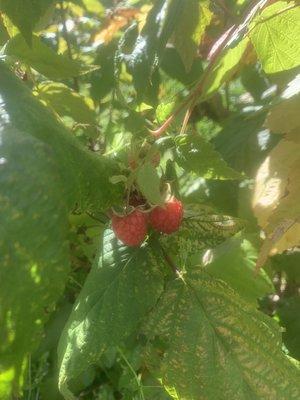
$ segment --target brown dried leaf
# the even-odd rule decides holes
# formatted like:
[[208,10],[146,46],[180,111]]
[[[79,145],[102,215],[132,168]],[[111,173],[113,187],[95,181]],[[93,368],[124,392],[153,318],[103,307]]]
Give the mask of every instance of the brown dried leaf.
[[118,8],[114,13],[109,15],[106,22],[104,27],[101,31],[94,35],[92,42],[95,43],[109,43],[113,38],[117,32],[125,26],[133,19],[138,18],[140,11],[134,8]]

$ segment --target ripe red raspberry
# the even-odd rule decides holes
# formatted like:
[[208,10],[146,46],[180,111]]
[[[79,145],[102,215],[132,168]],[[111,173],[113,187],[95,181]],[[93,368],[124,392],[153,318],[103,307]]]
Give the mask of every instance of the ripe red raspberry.
[[177,200],[176,198],[172,198],[171,200],[166,203],[164,207],[157,207],[152,210],[150,214],[150,223],[153,228],[158,231],[162,233],[170,234],[178,230],[181,224],[182,219],[183,215],[183,207],[181,201]]
[[129,214],[121,217],[116,215],[112,215],[112,228],[117,238],[122,241],[125,245],[132,246],[138,246],[144,241],[147,231],[147,215],[136,209]]

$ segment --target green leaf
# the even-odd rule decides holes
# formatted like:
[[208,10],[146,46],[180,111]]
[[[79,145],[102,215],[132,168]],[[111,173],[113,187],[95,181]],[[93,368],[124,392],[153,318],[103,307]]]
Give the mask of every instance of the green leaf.
[[43,331],[43,326],[64,288],[69,268],[69,256],[67,206],[60,174],[49,146],[37,139],[32,137],[25,130],[17,130],[9,120],[9,116],[2,108],[0,116],[1,134],[0,157],[0,305],[1,312],[0,321],[0,387],[1,399],[10,399],[18,395],[27,363],[28,354],[36,349]]
[[284,327],[283,339],[285,344],[288,349],[291,356],[299,360],[300,356],[300,321],[298,317],[300,306],[300,299],[297,295],[292,297],[284,298],[280,303],[278,308],[278,312],[280,320],[280,324]]
[[226,119],[222,125],[222,129],[216,137],[212,141],[216,149],[228,164],[229,166],[242,173],[252,176],[253,172],[264,159],[269,146],[268,135],[263,136],[261,141],[258,133],[263,131],[263,125],[266,117],[266,113],[262,112],[254,118],[251,118],[251,112],[244,112],[235,114]]
[[68,381],[76,377],[90,365],[96,363],[107,348],[113,346],[120,346],[127,337],[137,330],[145,316],[155,304],[162,290],[163,284],[163,276],[160,271],[162,264],[160,265],[152,252],[146,248],[132,248],[126,247],[119,242],[111,231],[107,230],[104,234],[102,253],[96,260],[74,307],[71,315],[62,335],[59,346],[59,356],[61,361],[60,376],[60,388],[66,399],[74,399],[68,388]]
[[115,41],[111,41],[111,42],[107,44],[103,43],[97,49],[96,57],[93,63],[99,66],[99,68],[90,74],[90,81],[91,85],[90,92],[92,98],[97,101],[102,101],[105,97],[115,86],[115,57],[117,46]]
[[[145,100],[150,105],[153,100],[154,93],[158,88],[158,80],[155,74],[167,42],[174,30],[183,6],[181,0],[158,0],[150,11],[147,16],[146,22],[141,31],[137,36],[132,45],[132,35],[139,32],[131,27],[124,36],[120,43],[119,52],[117,59],[126,63],[129,71],[133,77],[134,85],[136,89],[139,101]],[[128,47],[130,43],[132,50],[128,55]]]
[[258,17],[254,19],[250,29],[250,37],[265,72],[269,74],[288,70],[298,66],[300,62],[299,44],[300,40],[300,8],[298,7],[288,10],[282,11],[290,6],[291,2],[282,1],[278,1],[263,10]]
[[2,14],[1,17],[3,24],[3,28],[4,26],[6,31],[8,35],[8,36],[4,42],[3,44],[6,43],[9,38],[14,36],[20,32],[19,30],[11,21],[7,16],[6,14]]
[[161,103],[157,106],[156,111],[156,118],[158,122],[159,123],[163,123],[166,119],[171,113],[174,108],[175,104],[174,102],[169,102],[167,103]]
[[174,33],[174,44],[176,49],[180,55],[183,63],[187,72],[190,71],[195,57],[196,57],[201,40],[206,28],[210,23],[213,15],[209,8],[209,2],[207,1],[190,0],[190,1],[184,3],[182,12]]
[[101,3],[99,0],[82,0],[83,5],[84,5],[88,12],[90,12],[96,14],[98,18],[104,14],[105,12],[105,8]]
[[229,285],[243,298],[247,301],[257,305],[257,299],[270,293],[274,292],[273,284],[264,271],[261,269],[259,274],[255,274],[255,266],[258,254],[257,250],[254,247],[249,240],[245,239],[242,235],[237,235],[234,237],[229,239],[217,247],[207,253],[203,258],[209,260],[206,266],[206,271],[215,277],[224,281]]
[[169,77],[177,80],[178,82],[174,81],[170,81],[169,85],[171,85],[172,93],[176,92],[180,92],[182,89],[181,85],[179,85],[179,82],[189,87],[195,86],[195,82],[199,81],[200,77],[203,72],[203,67],[202,62],[200,58],[196,58],[194,61],[190,71],[187,73],[181,58],[179,54],[174,47],[167,47],[164,52],[161,62],[161,68]]
[[45,83],[39,84],[37,92],[38,97],[43,100],[60,116],[69,116],[75,121],[79,123],[92,125],[96,125],[96,117],[93,105],[93,101],[89,97],[84,97],[62,83],[46,82]]
[[196,134],[191,134],[189,135],[181,135],[175,138],[177,147],[176,156],[176,161],[184,170],[193,172],[207,179],[241,179],[241,174],[229,167],[221,157],[217,151],[215,151],[211,143],[206,141]]
[[241,61],[246,52],[250,40],[246,37],[242,38],[237,37],[235,40],[231,40],[228,44],[216,59],[210,72],[204,81],[203,85],[202,94],[203,99],[209,97],[219,89],[222,84],[230,80],[232,77],[241,66]]
[[171,400],[171,398],[163,387],[158,380],[154,378],[151,374],[147,374],[149,375],[145,377],[147,379],[143,379],[143,390],[145,399],[158,400]]
[[157,172],[155,167],[149,162],[145,162],[137,171],[137,181],[139,188],[146,199],[152,204],[163,205],[162,197],[160,191],[160,179]]
[[75,206],[105,208],[113,203],[119,190],[109,182],[110,174],[115,168],[112,163],[101,157],[97,157],[87,152],[53,116],[8,69],[4,63],[0,63],[1,125],[2,150],[0,171],[1,235],[0,251],[1,263],[1,309],[3,310],[1,324],[2,333],[0,391],[3,399],[10,394],[12,381],[16,392],[22,380],[28,352],[32,351],[38,343],[43,323],[63,288],[68,269],[67,222],[66,213]]
[[158,377],[171,396],[175,399],[197,400],[208,399],[256,400],[269,399],[298,399],[300,395],[299,372],[282,352],[279,330],[275,330],[270,319],[245,302],[238,296],[222,281],[216,280],[203,273],[199,273],[171,282],[152,313],[144,331],[149,338],[147,364],[151,372]]
[[292,284],[296,286],[300,285],[300,267],[299,269],[300,261],[300,252],[296,251],[292,252],[287,252],[274,256],[270,259],[272,267],[276,272],[283,273]]
[[17,130],[24,131],[48,145],[51,152],[57,164],[57,168],[61,176],[64,187],[64,192],[70,208],[72,208],[76,205],[80,208],[96,208],[103,211],[119,201],[121,194],[121,186],[112,184],[109,179],[114,175],[118,175],[119,170],[114,162],[102,156],[98,156],[84,149],[78,141],[63,125],[58,122],[51,112],[50,112],[33,96],[25,85],[11,73],[7,66],[2,62],[0,62],[0,93],[1,94],[6,117]]
[[196,255],[198,257],[200,252],[207,248],[213,248],[241,230],[244,226],[243,222],[239,219],[218,214],[210,207],[203,205],[195,205],[191,204],[186,206],[184,212],[184,219],[178,231],[170,235],[163,236],[161,240],[169,251],[175,256],[179,256],[182,264],[185,265],[189,257]]
[[45,14],[49,8],[54,2],[54,0],[0,0],[0,10],[8,16],[13,23],[13,24],[17,26],[20,31],[29,45],[33,44],[32,43],[32,33],[35,27],[41,19]]
[[56,53],[49,47],[41,41],[39,37],[34,35],[32,38],[32,44],[30,48],[20,33],[9,40],[5,47],[4,52],[5,55],[13,57],[25,64],[31,67],[43,75],[52,80],[65,79],[77,76],[95,70],[96,66],[83,65],[77,61]]

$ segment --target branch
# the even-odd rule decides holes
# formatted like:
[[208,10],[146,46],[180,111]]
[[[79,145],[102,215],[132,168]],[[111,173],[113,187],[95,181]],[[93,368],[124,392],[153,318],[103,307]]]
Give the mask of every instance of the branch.
[[246,15],[243,20],[242,24],[235,24],[227,31],[228,33],[224,40],[222,40],[222,35],[220,39],[216,42],[215,49],[211,52],[211,56],[207,67],[202,76],[200,81],[195,88],[190,94],[183,102],[173,113],[158,129],[154,130],[148,130],[152,135],[157,138],[161,136],[168,128],[180,112],[187,106],[189,106],[184,119],[183,126],[181,132],[184,131],[196,102],[197,98],[201,93],[205,83],[216,63],[219,59],[223,52],[227,47],[231,40],[239,35],[253,18],[257,12],[267,5],[271,0],[259,0],[247,10]]

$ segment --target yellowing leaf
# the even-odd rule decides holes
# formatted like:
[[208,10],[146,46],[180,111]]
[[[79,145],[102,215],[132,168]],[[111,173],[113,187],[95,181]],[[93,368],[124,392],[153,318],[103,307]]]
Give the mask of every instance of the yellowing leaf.
[[263,228],[266,234],[266,241],[262,248],[258,263],[259,266],[263,264],[268,254],[275,254],[300,244],[299,227],[300,205],[299,201],[300,195],[300,143],[295,142],[287,139],[280,141],[278,145],[272,150],[258,171],[256,178],[256,183],[253,202],[254,212],[258,220],[259,225]]
[[300,107],[300,75],[297,75],[296,78],[291,81],[283,92],[280,99],[280,103],[274,105],[271,110],[267,118],[266,124],[268,128],[272,131],[276,133],[288,133],[296,129],[300,130],[300,115],[299,111]]
[[277,242],[272,250],[272,254],[282,253],[284,251],[292,247],[294,247],[300,244],[300,223],[298,222],[294,222],[293,220],[293,222],[287,231],[282,236]]
[[293,247],[293,243],[297,245],[299,236],[296,235],[300,225],[295,222],[297,221],[290,219],[283,220],[265,240],[261,248],[256,264],[256,269],[259,270],[265,263],[269,255],[272,255],[283,252],[285,250]]
[[[259,223],[263,228],[266,227],[272,214],[279,207],[281,199],[286,199],[290,197],[290,191],[286,192],[288,188],[293,191],[291,183],[289,183],[289,178],[295,168],[300,168],[300,146],[289,140],[282,140],[270,153],[258,171],[256,178],[256,183],[253,202],[254,210]],[[295,217],[295,215],[286,215],[286,217]],[[293,213],[295,210],[289,210],[289,213]]]

